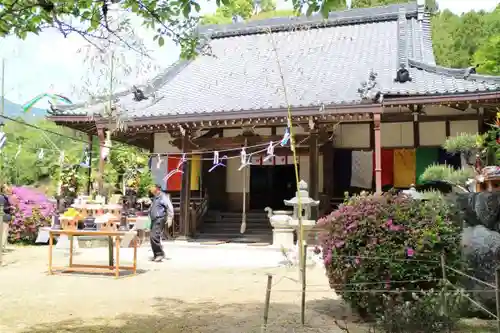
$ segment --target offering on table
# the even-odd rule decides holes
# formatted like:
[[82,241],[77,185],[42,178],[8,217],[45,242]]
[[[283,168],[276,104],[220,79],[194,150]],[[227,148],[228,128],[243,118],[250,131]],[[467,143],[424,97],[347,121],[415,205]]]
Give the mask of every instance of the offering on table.
[[80,214],[80,212],[74,208],[69,208],[68,210],[64,212],[62,216],[65,217],[70,217],[77,218]]

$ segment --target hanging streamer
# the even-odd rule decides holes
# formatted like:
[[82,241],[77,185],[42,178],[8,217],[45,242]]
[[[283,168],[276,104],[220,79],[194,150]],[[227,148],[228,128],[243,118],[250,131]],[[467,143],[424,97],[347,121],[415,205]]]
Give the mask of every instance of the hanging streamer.
[[227,160],[227,156],[225,156],[219,157],[219,153],[218,151],[214,151],[213,164],[213,166],[207,171],[209,172],[211,172],[220,166],[223,167],[227,166],[221,161],[226,160]]
[[269,145],[266,152],[267,152],[267,156],[265,157],[263,161],[266,162],[270,160],[275,156],[274,153],[274,145],[272,141],[269,144]]
[[165,182],[175,174],[180,173],[182,174],[183,172],[182,167],[187,160],[186,155],[187,154],[183,153],[181,159],[178,164],[176,168],[168,173],[165,177],[164,180]]
[[58,162],[60,163],[58,164],[62,166],[64,163],[65,155],[64,151],[61,151],[60,153],[59,160]]
[[108,131],[106,133],[106,138],[104,144],[101,148],[101,157],[104,161],[105,160],[108,158],[112,144],[111,139],[111,133],[112,132]]
[[241,164],[238,170],[240,171],[244,168],[250,164],[250,156],[247,155],[245,148],[242,148],[241,152],[240,153],[240,157],[241,161],[240,162]]
[[280,140],[280,145],[283,146],[285,146],[288,142],[290,138],[290,129],[288,126],[285,130],[285,132],[281,141]]
[[18,148],[14,157],[14,159],[17,159],[21,152],[21,145],[18,145]]
[[44,158],[44,150],[45,149],[41,148],[38,154],[38,159],[40,160]]
[[84,149],[82,161],[80,164],[81,167],[86,168],[90,168],[90,151],[89,147],[84,147]]
[[159,153],[158,155],[157,153],[157,156],[156,169],[160,169],[161,168],[162,160]]
[[0,132],[0,151],[2,150],[6,142],[6,134],[4,132]]
[[68,98],[64,96],[57,94],[51,94],[45,93],[37,96],[26,103],[22,106],[24,114],[25,113],[26,113],[32,109],[35,105],[43,99],[46,98],[53,101],[54,105],[58,101],[59,101],[65,104],[73,104],[71,100]]

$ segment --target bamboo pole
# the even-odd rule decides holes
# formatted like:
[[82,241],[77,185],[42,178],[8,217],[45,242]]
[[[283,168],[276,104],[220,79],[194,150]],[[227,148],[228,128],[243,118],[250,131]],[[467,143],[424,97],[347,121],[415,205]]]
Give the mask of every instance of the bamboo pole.
[[263,333],[266,331],[267,327],[269,312],[270,304],[270,300],[272,284],[272,278],[273,278],[272,274],[268,274],[267,277],[267,284],[265,296],[264,310],[263,319],[263,323],[261,328],[261,332]]
[[[303,327],[305,324],[305,317],[306,297],[306,271],[305,267],[306,266],[302,267],[301,276],[301,282],[302,286],[301,291],[301,323]],[[307,261],[307,244],[303,244],[302,246],[303,250],[302,253],[303,257],[302,259],[304,263]]]

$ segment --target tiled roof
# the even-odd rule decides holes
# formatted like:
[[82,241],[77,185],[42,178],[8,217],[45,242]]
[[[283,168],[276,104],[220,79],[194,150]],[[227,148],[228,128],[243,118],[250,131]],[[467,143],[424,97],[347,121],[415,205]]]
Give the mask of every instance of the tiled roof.
[[[126,109],[130,118],[153,117],[188,114],[216,113],[243,110],[281,109],[287,107],[281,77],[282,72],[287,91],[288,101],[292,107],[331,105],[350,105],[364,102],[358,90],[373,70],[377,75],[377,86],[384,96],[434,95],[496,91],[500,91],[500,77],[468,75],[465,69],[449,69],[436,66],[431,42],[430,21],[422,4],[404,4],[375,8],[350,10],[332,13],[326,20],[319,16],[280,18],[221,26],[204,26],[200,31],[208,40],[212,55],[201,55],[191,61],[180,61],[150,82],[149,86],[141,88],[150,96],[154,92],[155,97],[139,102],[134,101],[130,91],[116,96],[119,107]],[[78,106],[56,108],[55,114],[76,115],[87,114],[89,106]],[[403,83],[395,82],[396,73],[402,63],[409,69],[412,81]],[[91,106],[96,112],[102,108],[102,102]],[[281,71],[272,44],[276,45]]]

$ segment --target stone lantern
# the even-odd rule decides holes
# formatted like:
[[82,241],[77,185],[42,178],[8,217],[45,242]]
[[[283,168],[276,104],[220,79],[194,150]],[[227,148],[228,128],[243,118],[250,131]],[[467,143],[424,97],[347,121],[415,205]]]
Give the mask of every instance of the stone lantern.
[[294,229],[290,225],[292,211],[273,211],[269,206],[264,209],[266,211],[270,222],[273,228],[273,247],[277,247],[282,248],[289,249],[294,247]]
[[[308,185],[305,181],[301,180],[298,185],[298,189],[295,197],[289,200],[284,200],[285,205],[293,207],[293,212],[290,224],[297,232],[298,235],[300,233],[299,222],[299,217],[302,221],[302,225],[304,230],[304,242],[308,237],[309,233],[316,223],[316,221],[311,219],[311,208],[318,206],[320,202],[310,198],[308,190]],[[299,199],[300,197],[301,209],[303,211],[299,211]]]

